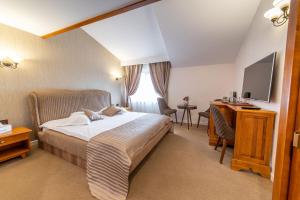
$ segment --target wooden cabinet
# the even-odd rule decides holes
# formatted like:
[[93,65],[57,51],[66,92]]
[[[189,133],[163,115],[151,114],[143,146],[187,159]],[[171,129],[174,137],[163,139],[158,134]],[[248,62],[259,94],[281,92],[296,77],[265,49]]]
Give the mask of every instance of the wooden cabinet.
[[[256,173],[258,173],[265,177],[270,177],[270,162],[273,138],[273,130],[274,126],[275,112],[266,110],[247,110],[243,109],[239,106],[234,106],[229,104],[225,104],[220,102],[214,102],[212,103],[218,107],[225,117],[229,125],[235,129],[234,155],[231,164],[231,168],[234,170],[250,170]],[[215,131],[214,124],[212,116],[211,116],[210,120],[209,145],[215,145],[217,141],[217,136]]]
[[30,139],[29,135],[31,131],[30,129],[20,127],[22,128],[15,128],[10,132],[4,134],[0,134],[0,162],[2,162],[10,159],[13,158],[21,156],[23,158],[25,158],[27,154],[30,150]]
[[270,162],[272,146],[273,138],[273,133],[274,121],[275,113],[271,112],[253,112],[237,112],[236,127],[235,142],[234,149],[234,153],[231,167],[235,170],[252,170],[252,171],[260,174],[265,177],[270,177]]

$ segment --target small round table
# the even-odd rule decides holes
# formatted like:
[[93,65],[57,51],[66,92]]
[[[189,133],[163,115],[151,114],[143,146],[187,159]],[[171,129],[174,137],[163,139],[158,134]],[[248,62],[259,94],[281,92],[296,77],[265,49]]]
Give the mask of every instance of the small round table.
[[191,122],[191,126],[192,128],[192,123],[191,112],[189,111],[197,109],[197,106],[195,105],[177,105],[178,110],[179,109],[183,109],[183,111],[184,109],[181,123],[181,127],[182,126],[185,114],[186,112],[187,114],[187,118],[188,130]]

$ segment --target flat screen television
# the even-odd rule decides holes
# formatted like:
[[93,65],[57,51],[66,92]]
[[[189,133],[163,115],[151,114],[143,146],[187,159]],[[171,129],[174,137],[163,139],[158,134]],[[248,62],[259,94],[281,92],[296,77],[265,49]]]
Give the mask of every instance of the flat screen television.
[[246,68],[245,67],[244,76],[242,93],[242,97],[255,100],[259,100],[267,102],[270,102],[271,90],[272,84],[273,74],[276,58],[276,52],[275,52],[253,64]]

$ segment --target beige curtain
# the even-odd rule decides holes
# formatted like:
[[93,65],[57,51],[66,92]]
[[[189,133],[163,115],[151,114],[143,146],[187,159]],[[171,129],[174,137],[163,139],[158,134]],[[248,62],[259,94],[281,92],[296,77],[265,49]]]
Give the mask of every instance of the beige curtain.
[[149,64],[151,79],[156,92],[167,101],[168,99],[168,90],[170,71],[171,67],[171,63],[168,61],[166,62],[153,63]]
[[129,106],[129,96],[132,96],[137,90],[139,84],[143,65],[130,65],[132,66],[128,66],[124,67],[125,83],[124,100],[124,104],[126,107]]

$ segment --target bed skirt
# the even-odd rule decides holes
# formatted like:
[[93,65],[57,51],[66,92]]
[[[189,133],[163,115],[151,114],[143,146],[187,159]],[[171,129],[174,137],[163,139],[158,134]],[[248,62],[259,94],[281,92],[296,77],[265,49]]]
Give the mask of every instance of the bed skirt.
[[39,141],[39,147],[44,150],[69,162],[83,169],[86,169],[86,160],[83,159],[78,156],[73,155],[66,151],[64,151],[58,148],[41,141]]

